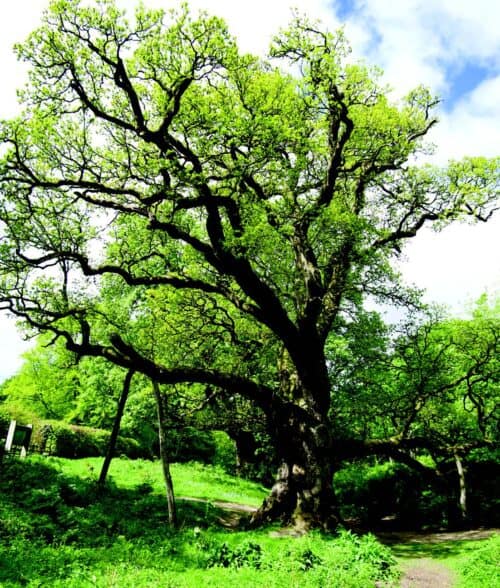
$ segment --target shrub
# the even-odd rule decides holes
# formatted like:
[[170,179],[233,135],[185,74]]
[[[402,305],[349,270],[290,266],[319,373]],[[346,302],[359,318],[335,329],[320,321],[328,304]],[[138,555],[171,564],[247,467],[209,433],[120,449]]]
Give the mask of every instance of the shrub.
[[229,546],[226,542],[213,548],[209,553],[207,561],[207,567],[226,567],[239,568],[245,566],[260,570],[262,557],[262,549],[259,544],[251,541],[244,541],[241,545],[234,547]]
[[273,578],[272,586],[340,586],[344,588],[373,586],[377,582],[389,582],[396,579],[398,575],[396,561],[388,547],[379,543],[373,535],[359,537],[347,531],[343,531],[334,537],[315,532],[299,538],[283,537],[273,539],[253,532],[249,537],[238,534],[221,543],[216,540],[214,536],[204,532],[197,536],[196,543],[200,556],[196,559],[209,570],[215,568],[233,570],[253,569],[260,573],[253,576],[255,582],[243,585],[266,585],[256,581],[267,574]]
[[500,588],[500,571],[499,564],[500,542],[500,535],[496,535],[492,537],[468,557],[465,564],[462,569],[462,580],[460,585],[466,588],[482,588],[486,587],[493,588]]
[[344,466],[334,476],[335,489],[343,518],[358,518],[361,523],[372,525],[387,516],[395,516],[398,523],[417,528],[423,522],[430,525],[440,526],[446,523],[448,505],[446,496],[441,495],[419,477],[417,473],[404,465],[389,461],[381,463],[358,462]]
[[[387,461],[381,463],[365,461],[360,461],[343,466],[335,475],[334,480],[335,488],[341,509],[342,516],[347,519],[354,518],[365,524],[372,525],[388,515],[394,515],[398,524],[417,529],[423,522],[429,527],[440,527],[453,525],[460,521],[458,507],[458,492],[459,484],[454,463],[450,461],[447,473],[447,482],[452,494],[448,496],[444,487],[440,488],[427,483],[413,470],[399,463]],[[474,451],[465,462],[468,511],[468,523],[476,525],[500,526],[500,503],[497,490],[500,484],[500,466],[497,453],[489,450]]]
[[223,431],[213,431],[212,436],[215,446],[215,450],[212,462],[214,465],[222,467],[228,474],[236,474],[236,449],[234,441]]
[[[60,457],[73,458],[96,457],[105,455],[110,440],[110,432],[94,428],[72,425],[56,421],[41,421],[34,429],[32,442],[40,452]],[[143,449],[136,440],[119,436],[117,442],[115,453],[119,455],[124,455],[130,458],[150,457],[148,452]]]
[[216,450],[216,446],[213,438],[211,432],[202,431],[190,426],[179,429],[172,429],[167,431],[167,450],[171,462],[176,462],[183,463],[191,461],[200,461],[204,463],[212,463]]

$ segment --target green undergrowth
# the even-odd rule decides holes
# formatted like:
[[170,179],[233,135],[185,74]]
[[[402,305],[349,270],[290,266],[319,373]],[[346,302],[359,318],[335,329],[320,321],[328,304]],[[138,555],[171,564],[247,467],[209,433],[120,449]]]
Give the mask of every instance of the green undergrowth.
[[484,587],[493,588],[500,588],[500,535],[497,534],[486,542],[482,542],[482,546],[477,546],[475,550],[460,562],[460,573],[461,579],[460,584],[460,588],[480,588]]
[[411,567],[418,564],[421,559],[431,559],[440,563],[452,570],[456,579],[455,588],[500,588],[500,535],[496,534],[487,539],[479,540],[451,540],[428,543],[410,542],[395,544],[391,546],[393,554],[403,563],[404,567]]
[[[339,586],[365,588],[393,580],[397,575],[394,558],[389,550],[370,535],[358,537],[344,530],[333,536],[312,533],[302,537],[274,536],[269,528],[256,531],[228,530],[221,525],[219,518],[227,514],[210,503],[178,500],[180,529],[169,529],[159,464],[117,459],[112,465],[110,483],[99,493],[95,483],[101,461],[91,459],[73,460],[33,457],[27,460],[4,463],[0,471],[0,587],[114,587],[118,588],[226,586],[307,587]],[[229,477],[218,469],[193,464],[172,467],[177,494],[212,500],[217,499],[257,504],[266,490],[259,485]]]

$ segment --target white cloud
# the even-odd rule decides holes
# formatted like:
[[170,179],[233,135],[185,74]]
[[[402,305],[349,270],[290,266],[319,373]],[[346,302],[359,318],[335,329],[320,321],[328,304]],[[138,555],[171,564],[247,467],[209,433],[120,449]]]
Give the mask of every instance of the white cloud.
[[[327,0],[256,0],[249,2],[240,2],[232,0],[190,0],[189,5],[194,11],[205,10],[210,14],[223,17],[226,21],[231,32],[237,36],[240,48],[245,51],[262,54],[266,53],[272,36],[289,23],[292,17],[292,9],[296,9],[301,13],[307,14],[310,18],[319,20],[332,29],[336,29],[339,25],[331,8],[331,3]],[[163,8],[167,9],[180,4],[172,0],[150,0],[145,2],[148,7]],[[137,3],[130,0],[119,0],[119,4],[124,7],[134,7]]]
[[420,83],[427,84],[440,94],[447,89],[446,68],[460,69],[465,61],[484,62],[493,67],[500,65],[500,37],[498,26],[500,19],[500,4],[494,0],[479,0],[475,2],[459,0],[407,0],[400,2],[389,0],[361,0],[349,21],[348,28],[361,43],[356,48],[368,55],[369,59],[383,68],[391,85],[403,92]]
[[400,268],[407,281],[427,290],[426,300],[449,306],[456,314],[464,310],[469,302],[477,300],[483,292],[500,293],[500,259],[499,252],[500,218],[498,216],[486,224],[470,225],[457,224],[448,227],[438,234],[426,229],[406,250],[408,261],[401,264]]
[[[451,76],[468,63],[489,67],[492,75],[470,92],[454,101],[452,109],[441,113],[441,123],[432,130],[431,139],[438,147],[434,160],[438,162],[473,154],[490,156],[498,154],[498,140],[500,136],[500,39],[500,3],[494,0],[407,0],[352,0],[351,4],[356,7],[346,23],[346,32],[353,45],[354,54],[385,70],[385,78],[400,95],[421,83],[429,85],[434,92],[443,94],[448,90]],[[500,274],[498,263],[500,244],[500,218],[485,226],[453,226],[438,234],[428,232],[416,238],[407,251],[408,261],[402,270],[409,280],[428,288],[429,298],[454,305],[456,309],[470,297],[475,298],[487,288],[498,289]],[[203,8],[226,19],[231,30],[238,38],[243,50],[264,53],[273,34],[291,20],[291,6],[321,21],[332,30],[338,27],[339,22],[334,13],[335,2],[331,0],[255,0],[251,2],[238,2],[234,0],[191,0],[193,9]],[[49,3],[45,0],[18,0],[3,3],[0,21],[0,55],[2,63],[2,91],[0,95],[0,118],[13,115],[16,110],[15,88],[23,84],[23,68],[16,62],[11,50],[12,43],[23,39],[37,25],[42,11]],[[14,333],[12,323],[0,317],[0,350],[1,354],[0,379],[15,370],[22,345]],[[147,6],[168,8],[180,4],[173,0],[144,0]],[[119,0],[122,6],[133,8],[137,2],[130,0]]]
[[[448,305],[458,313],[468,301],[475,300],[485,291],[500,293],[500,214],[496,214],[487,224],[481,223],[472,226],[460,224],[450,226],[440,233],[424,232],[407,247],[408,262],[402,265],[403,276],[427,290],[427,299]],[[439,164],[444,164],[450,159],[459,159],[465,156],[481,155],[490,157],[499,155],[500,121],[500,76],[486,80],[461,99],[449,113],[442,114],[440,122],[433,130],[430,137],[437,148],[432,160]]]
[[[498,66],[500,62],[500,37],[498,24],[500,20],[500,4],[494,0],[476,0],[472,2],[468,0],[441,0],[435,4],[441,5],[441,18],[447,23],[445,36],[448,41],[448,51],[457,57],[466,56],[470,58],[485,58],[494,60]],[[434,3],[427,3],[430,7]]]
[[[433,128],[429,138],[436,146],[433,162],[444,164],[450,159],[471,155],[495,156],[499,154],[500,122],[500,37],[498,25],[500,21],[500,4],[493,0],[432,0],[406,0],[400,3],[389,0],[360,0],[346,27],[356,52],[364,54],[368,62],[379,65],[385,70],[385,78],[399,96],[421,83],[429,85],[434,93],[445,94],[449,89],[452,77],[467,63],[490,67],[491,76],[467,94],[456,98],[450,111],[440,109],[438,125]],[[407,261],[400,266],[407,280],[427,289],[427,299],[450,305],[457,313],[467,300],[476,299],[484,290],[498,291],[500,286],[500,219],[498,215],[487,224],[451,226],[440,233],[425,231],[409,243],[406,249]]]
[[500,74],[481,83],[471,92],[458,101],[450,112],[441,114],[439,125],[434,128],[430,138],[438,146],[434,159],[443,162],[450,158],[459,158],[470,155],[495,156],[499,154],[500,136]]
[[20,367],[22,363],[21,354],[27,350],[32,344],[22,340],[16,328],[14,320],[9,318],[4,315],[0,315],[0,383],[5,379],[16,372]]

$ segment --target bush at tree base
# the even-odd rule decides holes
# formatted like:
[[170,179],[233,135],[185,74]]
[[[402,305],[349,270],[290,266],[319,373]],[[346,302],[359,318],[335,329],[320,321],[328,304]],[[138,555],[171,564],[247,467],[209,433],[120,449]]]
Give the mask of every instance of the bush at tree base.
[[[376,526],[387,516],[391,519],[394,526],[411,529],[448,527],[457,523],[459,482],[454,469],[448,471],[448,482],[452,493],[448,496],[444,490],[428,483],[415,471],[406,466],[392,461],[380,462],[372,460],[347,464],[338,470],[334,477],[335,491],[343,519],[358,519],[363,525]],[[466,473],[468,518],[465,522],[470,526],[484,525],[490,527],[500,526],[500,513],[498,491],[500,484],[500,466],[493,456],[483,452],[481,459],[476,458],[468,464]]]

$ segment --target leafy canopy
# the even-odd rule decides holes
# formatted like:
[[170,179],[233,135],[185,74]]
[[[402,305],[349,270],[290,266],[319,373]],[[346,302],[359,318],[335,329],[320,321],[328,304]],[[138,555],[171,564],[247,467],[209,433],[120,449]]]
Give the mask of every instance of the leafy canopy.
[[412,301],[390,266],[405,240],[414,236],[428,222],[438,227],[461,217],[487,220],[495,206],[499,161],[471,157],[443,168],[412,163],[425,148],[424,137],[436,121],[432,111],[438,101],[422,86],[397,103],[392,103],[375,70],[347,59],[349,48],[342,32],[329,33],[300,15],[274,38],[267,61],[240,52],[222,20],[205,14],[193,17],[185,6],[167,13],[138,6],[132,22],[109,0],[88,6],[76,0],[53,0],[40,27],[17,50],[19,57],[30,64],[30,80],[21,95],[24,109],[18,118],[1,122],[0,198],[0,282],[2,306],[26,320],[35,330],[48,330],[66,339],[68,347],[83,354],[100,355],[126,368],[131,366],[164,383],[191,381],[241,393],[270,411],[276,390],[289,400],[293,381],[301,382],[301,406],[327,414],[330,391],[324,345],[334,342],[339,316],[354,312],[367,294],[398,303]]

